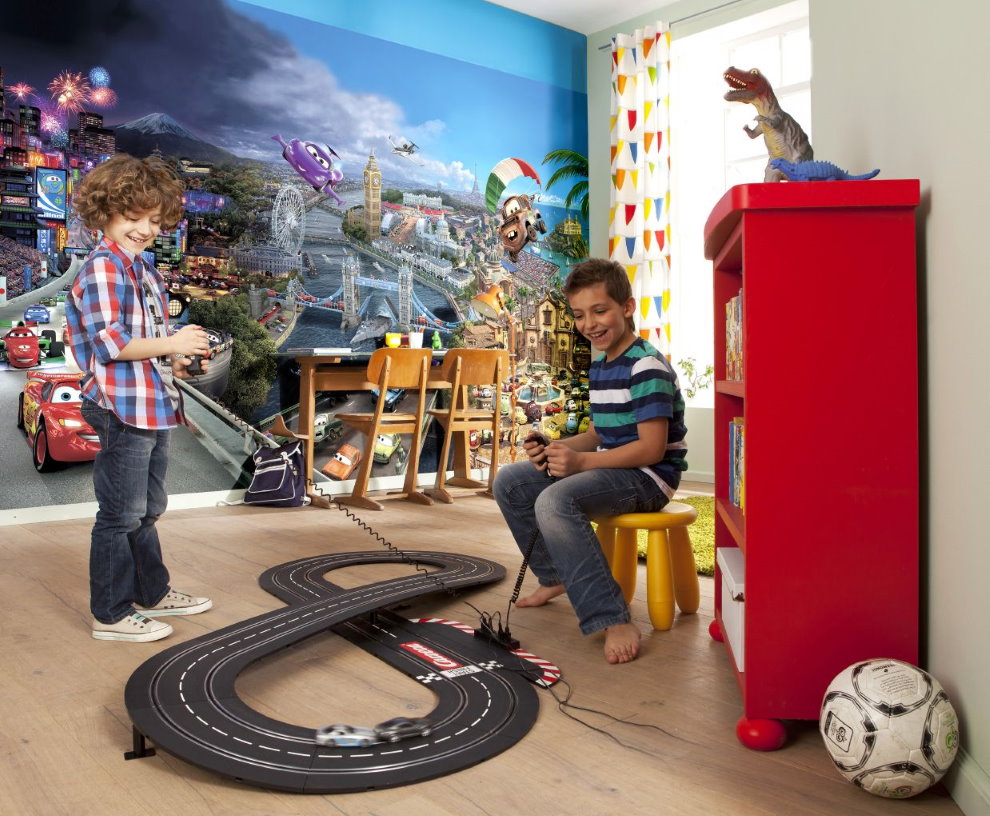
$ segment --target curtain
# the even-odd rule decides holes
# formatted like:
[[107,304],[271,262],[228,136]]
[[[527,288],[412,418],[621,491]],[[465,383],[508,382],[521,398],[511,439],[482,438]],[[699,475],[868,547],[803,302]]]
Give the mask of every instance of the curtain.
[[670,208],[669,95],[670,40],[669,25],[660,22],[629,34],[617,34],[612,40],[612,70],[610,121],[611,175],[609,257],[625,267],[629,275],[637,305],[635,320],[640,335],[669,357],[671,344],[669,314],[670,296]]

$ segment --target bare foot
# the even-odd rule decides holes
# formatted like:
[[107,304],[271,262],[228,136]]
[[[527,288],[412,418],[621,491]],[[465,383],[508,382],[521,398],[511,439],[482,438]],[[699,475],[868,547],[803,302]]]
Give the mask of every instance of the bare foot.
[[604,649],[606,658],[609,663],[614,664],[630,662],[636,658],[639,652],[641,634],[637,626],[632,623],[625,623],[606,628],[605,633],[605,645]]
[[518,599],[515,604],[518,607],[535,607],[544,605],[553,598],[562,594],[566,591],[562,583],[554,586],[545,586],[541,585],[531,594],[523,598]]

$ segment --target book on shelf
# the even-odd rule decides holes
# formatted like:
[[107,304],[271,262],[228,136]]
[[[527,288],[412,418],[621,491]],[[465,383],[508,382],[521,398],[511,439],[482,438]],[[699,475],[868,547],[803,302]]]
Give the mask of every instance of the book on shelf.
[[730,380],[741,381],[743,376],[742,289],[737,294],[725,302],[725,322],[726,342],[725,347],[726,379]]
[[743,417],[735,417],[729,424],[729,465],[728,496],[731,503],[744,510],[745,506],[745,465],[744,461],[745,447],[745,421]]

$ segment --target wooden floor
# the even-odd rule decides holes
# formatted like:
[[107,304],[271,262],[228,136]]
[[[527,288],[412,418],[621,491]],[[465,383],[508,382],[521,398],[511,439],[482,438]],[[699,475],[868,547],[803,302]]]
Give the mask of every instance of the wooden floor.
[[[781,751],[760,754],[741,747],[733,732],[742,702],[723,647],[706,634],[713,614],[712,579],[702,579],[702,611],[677,618],[671,632],[652,632],[643,602],[637,597],[631,611],[645,633],[640,660],[612,667],[603,660],[601,637],[581,638],[566,598],[539,609],[513,610],[510,629],[527,649],[558,664],[573,691],[572,703],[612,715],[575,711],[589,726],[563,715],[549,692],[542,691],[538,723],[521,742],[494,758],[459,773],[411,786],[332,796],[308,796],[265,791],[213,775],[166,754],[135,761],[122,759],[131,742],[131,726],[122,697],[125,683],[138,664],[168,645],[279,607],[280,602],[257,586],[257,575],[270,566],[308,555],[381,547],[340,511],[312,508],[278,510],[240,506],[168,512],[159,525],[175,587],[214,598],[215,609],[203,615],[173,619],[174,636],[150,645],[103,642],[90,638],[87,575],[90,520],[0,527],[0,746],[0,813],[27,816],[199,815],[498,816],[505,814],[732,814],[905,814],[923,816],[962,813],[940,788],[907,803],[873,798],[842,779],[830,764],[814,723],[789,723],[789,744]],[[238,680],[238,693],[246,703],[269,716],[308,727],[339,721],[370,725],[396,715],[427,715],[433,704],[430,691],[334,635],[326,633],[249,667]],[[363,512],[363,517],[398,547],[449,550],[491,558],[506,566],[510,578],[457,600],[441,594],[402,611],[409,616],[432,615],[477,623],[465,599],[485,610],[505,610],[520,559],[493,501],[463,491],[453,505],[420,506],[389,499],[383,512]],[[408,569],[394,564],[338,570],[332,580],[348,586],[381,579]]]

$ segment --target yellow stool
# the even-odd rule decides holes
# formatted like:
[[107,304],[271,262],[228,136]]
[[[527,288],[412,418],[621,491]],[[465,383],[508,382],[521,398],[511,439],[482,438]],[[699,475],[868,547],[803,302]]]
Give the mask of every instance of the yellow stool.
[[655,629],[666,631],[672,627],[675,601],[682,613],[695,613],[700,606],[700,588],[687,527],[695,521],[698,511],[692,506],[678,502],[669,502],[661,512],[631,513],[595,519],[598,539],[627,605],[634,597],[637,572],[637,530],[648,530],[647,567],[647,602],[651,623]]

